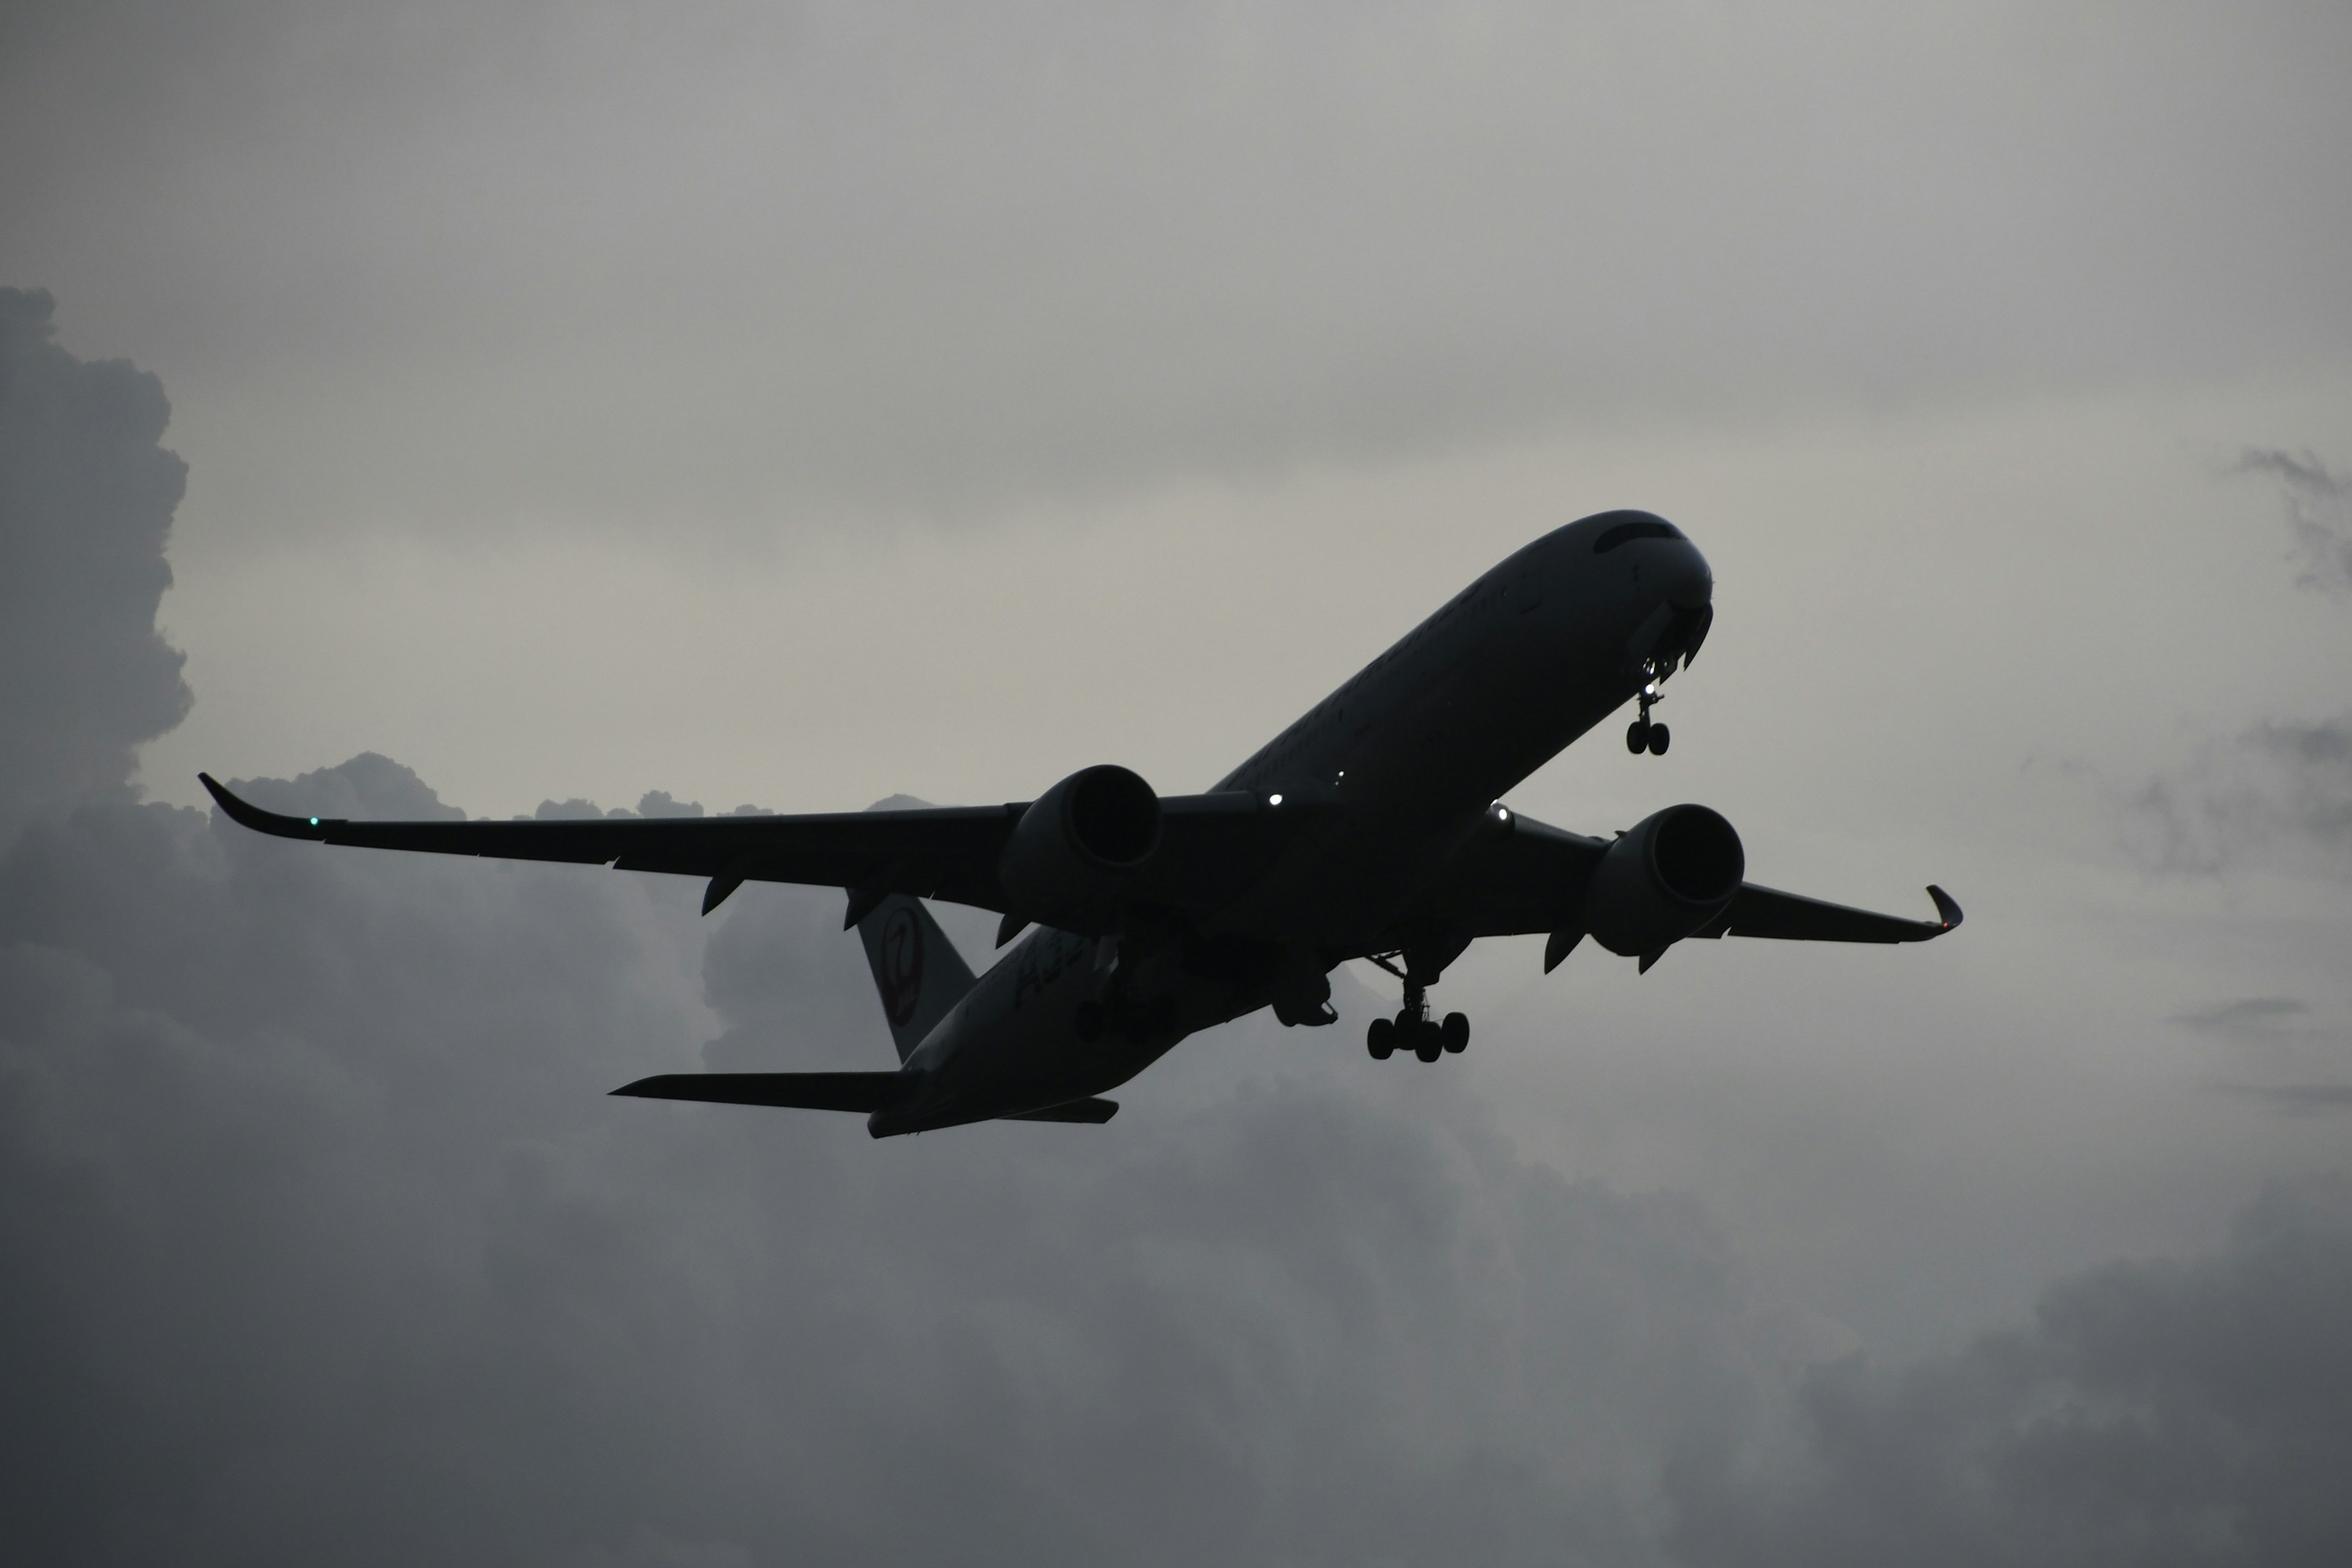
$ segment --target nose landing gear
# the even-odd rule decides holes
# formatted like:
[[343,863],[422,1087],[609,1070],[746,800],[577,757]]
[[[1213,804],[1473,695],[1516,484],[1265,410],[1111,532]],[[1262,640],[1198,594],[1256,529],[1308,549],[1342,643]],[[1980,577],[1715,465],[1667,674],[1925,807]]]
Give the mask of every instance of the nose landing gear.
[[1642,672],[1644,679],[1638,696],[1640,714],[1625,733],[1628,751],[1636,755],[1645,752],[1662,756],[1667,752],[1671,739],[1670,728],[1662,721],[1654,721],[1650,718],[1651,708],[1663,699],[1663,685],[1671,670],[1671,662],[1662,665],[1655,658],[1643,660]]
[[1424,985],[1396,968],[1389,954],[1372,954],[1371,961],[1405,979],[1403,1005],[1394,1018],[1375,1018],[1367,1028],[1368,1053],[1376,1060],[1385,1060],[1400,1049],[1411,1052],[1425,1062],[1436,1062],[1443,1054],[1459,1054],[1465,1050],[1471,1030],[1466,1016],[1458,1012],[1447,1014],[1441,1022],[1431,1017]]

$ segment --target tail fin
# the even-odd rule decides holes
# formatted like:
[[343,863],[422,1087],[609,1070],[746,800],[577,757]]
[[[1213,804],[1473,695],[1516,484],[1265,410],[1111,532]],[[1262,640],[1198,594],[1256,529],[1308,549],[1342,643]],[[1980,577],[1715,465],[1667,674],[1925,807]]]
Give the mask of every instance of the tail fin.
[[899,1058],[902,1063],[976,982],[971,969],[919,899],[893,894],[882,900],[856,923]]

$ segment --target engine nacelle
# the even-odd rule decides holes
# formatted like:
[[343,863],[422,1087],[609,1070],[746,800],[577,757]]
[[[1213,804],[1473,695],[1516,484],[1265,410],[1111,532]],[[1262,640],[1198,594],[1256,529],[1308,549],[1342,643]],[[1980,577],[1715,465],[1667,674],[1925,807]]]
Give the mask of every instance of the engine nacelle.
[[1054,785],[1028,807],[1001,854],[999,878],[1013,911],[1040,923],[1088,934],[1108,933],[1134,888],[1137,875],[1157,852],[1162,832],[1159,797],[1144,779],[1129,769],[1108,764],[1086,768]]
[[1698,805],[1680,805],[1657,812],[1623,835],[1606,851],[1588,882],[1583,918],[1588,932],[1607,950],[1626,957],[1653,953],[1696,931],[1719,915],[1740,888],[1744,876],[1744,850],[1733,826],[1718,813]]

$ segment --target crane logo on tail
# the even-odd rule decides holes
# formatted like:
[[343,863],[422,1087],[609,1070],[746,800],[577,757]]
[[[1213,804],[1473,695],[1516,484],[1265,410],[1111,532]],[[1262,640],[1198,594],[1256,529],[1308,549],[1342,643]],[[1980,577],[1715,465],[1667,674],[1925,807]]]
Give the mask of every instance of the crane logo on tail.
[[906,1026],[914,1018],[921,993],[924,966],[924,934],[914,906],[902,905],[890,912],[881,935],[877,979],[886,1013],[893,1028]]

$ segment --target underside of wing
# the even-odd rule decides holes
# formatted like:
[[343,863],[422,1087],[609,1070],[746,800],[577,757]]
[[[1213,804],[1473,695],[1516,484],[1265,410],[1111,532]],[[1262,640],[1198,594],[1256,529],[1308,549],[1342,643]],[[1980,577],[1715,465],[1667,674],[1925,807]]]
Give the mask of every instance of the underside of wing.
[[288,816],[254,806],[206,775],[199,775],[224,812],[244,826],[273,836],[338,845],[478,857],[597,865],[711,879],[718,896],[746,880],[768,880],[901,892],[1002,910],[996,860],[1022,808],[1019,805],[792,816],[559,820],[375,822]]
[[1427,896],[1415,904],[1406,924],[1457,931],[1465,938],[1548,932],[1575,922],[1583,901],[1587,881],[1612,841],[1565,831],[1528,817],[1497,811],[1489,815],[1455,854]]
[[[940,900],[1004,913],[1014,913],[999,874],[1007,845],[1030,803],[785,816],[550,820],[357,821],[285,815],[256,806],[205,773],[199,776],[226,816],[249,829],[273,836],[341,846],[589,865],[709,879],[705,913],[748,880],[840,887],[852,891],[848,925],[890,893]],[[1161,797],[1159,852],[1131,877],[1127,895],[1139,904],[1196,915],[1213,910],[1245,888],[1299,828],[1301,812],[1273,813],[1246,793]]]
[[1016,1113],[997,1119],[1032,1121],[1095,1124],[1107,1123],[1118,1110],[1118,1102],[1097,1097],[1072,1101],[1033,1111]]
[[660,1075],[635,1081],[610,1092],[617,1096],[871,1113],[898,1108],[912,1099],[917,1085],[912,1078],[900,1072],[806,1072],[799,1073],[727,1073]]
[[[1408,950],[1415,936],[1442,947],[1440,939],[1549,932],[1554,939],[1548,969],[1604,917],[1593,905],[1596,870],[1619,841],[1570,833],[1496,807],[1482,823],[1392,932]],[[1692,924],[1671,925],[1661,932],[1660,948],[1683,936],[1716,938],[1727,935],[1800,941],[1894,943],[1930,941],[1961,923],[1961,908],[1940,887],[1928,888],[1937,918],[1925,920],[1882,914],[1740,881],[1728,901],[1709,918],[1701,905]],[[1650,954],[1650,947],[1617,949]]]
[[1743,885],[1721,917],[1694,934],[1706,937],[1736,936],[1787,940],[1880,943],[1900,943],[1931,940],[1960,925],[1964,915],[1958,904],[1938,886],[1927,888],[1938,918],[1926,921],[1883,914],[1832,903],[1751,884]]

